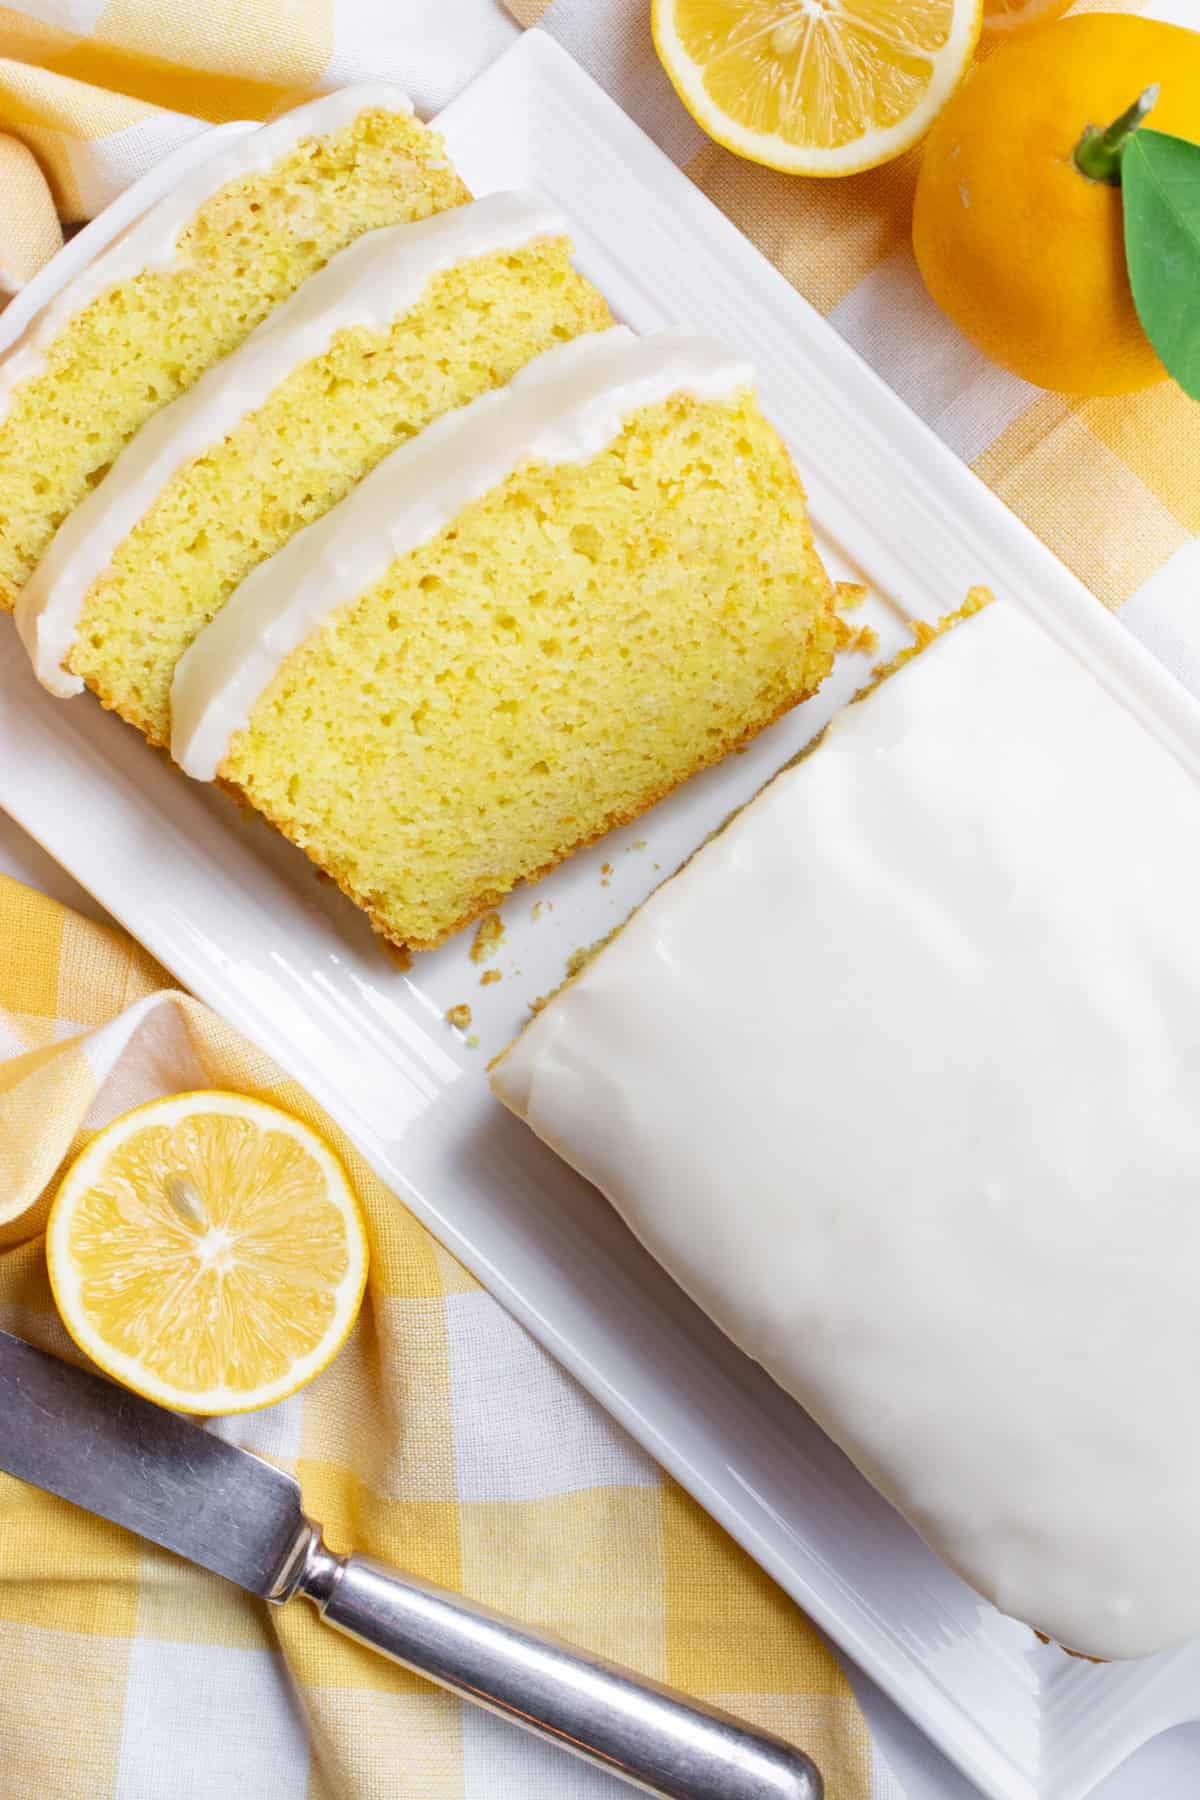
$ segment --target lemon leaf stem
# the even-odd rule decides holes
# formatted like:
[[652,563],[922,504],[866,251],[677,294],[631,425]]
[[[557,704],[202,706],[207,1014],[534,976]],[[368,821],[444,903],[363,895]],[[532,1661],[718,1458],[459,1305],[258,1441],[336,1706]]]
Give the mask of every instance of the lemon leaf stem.
[[1145,89],[1130,106],[1104,129],[1090,123],[1085,129],[1073,154],[1074,165],[1087,178],[1116,186],[1120,185],[1122,158],[1128,141],[1140,126],[1159,98],[1160,85],[1155,83]]

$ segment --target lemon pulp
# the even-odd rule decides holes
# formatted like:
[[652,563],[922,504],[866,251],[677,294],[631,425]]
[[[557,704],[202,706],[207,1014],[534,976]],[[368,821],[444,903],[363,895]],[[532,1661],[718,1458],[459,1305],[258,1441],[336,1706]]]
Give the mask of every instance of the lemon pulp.
[[924,130],[965,69],[979,32],[980,0],[791,0],[655,0],[655,36],[659,53],[682,98],[702,126],[730,148],[761,161],[807,173],[845,173],[899,153]]
[[50,1219],[48,1249],[52,1285],[65,1322],[81,1348],[122,1381],[153,1398],[200,1413],[262,1406],[299,1386],[331,1358],[354,1320],[365,1274],[365,1238],[344,1173],[327,1146],[290,1116],[238,1096],[198,1095],[153,1103],[103,1131],[65,1178]]

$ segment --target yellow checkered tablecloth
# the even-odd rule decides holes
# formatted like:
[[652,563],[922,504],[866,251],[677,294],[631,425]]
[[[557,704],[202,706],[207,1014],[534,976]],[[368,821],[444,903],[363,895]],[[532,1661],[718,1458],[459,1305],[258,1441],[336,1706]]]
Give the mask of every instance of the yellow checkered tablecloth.
[[[795,1608],[413,1219],[303,1091],[200,1003],[171,989],[163,971],[126,938],[0,875],[0,1325],[47,1349],[74,1354],[51,1305],[41,1234],[58,1167],[110,1118],[160,1093],[216,1085],[268,1098],[317,1126],[345,1156],[370,1225],[372,1262],[366,1307],[341,1357],[306,1391],[266,1411],[218,1423],[221,1434],[290,1468],[335,1548],[368,1550],[728,1707],[806,1744],[830,1775],[830,1800],[881,1800],[890,1789],[840,1669]],[[626,1790],[323,1629],[306,1607],[273,1612],[235,1589],[1,1474],[0,1481],[0,1797],[13,1800],[421,1800],[588,1800]]]

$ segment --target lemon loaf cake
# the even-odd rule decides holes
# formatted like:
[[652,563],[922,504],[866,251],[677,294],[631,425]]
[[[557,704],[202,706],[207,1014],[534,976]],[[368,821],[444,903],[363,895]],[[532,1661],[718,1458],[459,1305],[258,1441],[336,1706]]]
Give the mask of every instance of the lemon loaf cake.
[[342,501],[250,574],[180,659],[171,688],[172,754],[188,773],[232,785],[334,877],[391,940],[420,948],[434,944],[579,846],[628,819],[812,692],[831,666],[837,629],[831,585],[813,548],[802,489],[788,452],[756,406],[750,369],[715,345],[679,333],[643,340],[617,326],[543,352],[502,388],[446,415],[390,454]]
[[58,525],[146,418],[190,385],[201,371],[240,342],[270,311],[335,252],[367,230],[440,211],[469,197],[446,159],[440,139],[412,117],[408,99],[394,87],[350,87],[303,106],[227,146],[139,218],[38,314],[0,365],[0,607],[9,608]]
[[1200,1633],[1200,1439],[1190,1423],[1200,1352],[1200,1131],[1200,788],[1156,726],[1135,716],[1041,626],[1000,600],[939,637],[835,721],[812,753],[778,778],[652,898],[536,1017],[493,1069],[497,1095],[609,1198],[644,1244],[727,1333],[794,1395],[951,1566],[999,1607],[1074,1650],[1105,1658],[1143,1656]]
[[170,681],[181,654],[250,571],[341,498],[385,455],[440,414],[503,382],[540,351],[611,322],[603,298],[571,265],[564,221],[548,204],[526,195],[500,193],[417,222],[373,230],[342,251],[266,319],[246,342],[141,428],[101,481],[67,517],[16,604],[18,626],[43,684],[63,694],[87,685],[158,745],[170,739]]

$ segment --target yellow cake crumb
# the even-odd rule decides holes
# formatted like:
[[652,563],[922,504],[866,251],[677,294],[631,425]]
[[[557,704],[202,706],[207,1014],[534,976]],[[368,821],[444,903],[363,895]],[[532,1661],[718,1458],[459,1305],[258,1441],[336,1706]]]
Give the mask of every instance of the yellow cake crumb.
[[450,1007],[444,1015],[447,1023],[456,1029],[465,1030],[472,1024],[472,1009],[468,1003],[459,1003]]
[[478,924],[470,952],[470,958],[474,963],[479,964],[490,961],[497,952],[506,935],[504,923],[499,913],[494,911],[487,914]]
[[855,630],[846,646],[848,652],[854,654],[873,654],[879,649],[879,634],[873,627],[864,624]]
[[472,1033],[466,1038],[465,1042],[466,1048],[475,1049],[479,1047],[480,1041],[478,1034]]
[[481,976],[479,986],[485,986],[500,982],[502,978],[501,971],[493,968],[485,970]]
[[840,581],[835,584],[835,604],[838,611],[843,613],[855,610],[864,604],[868,596],[868,588],[864,583]]

